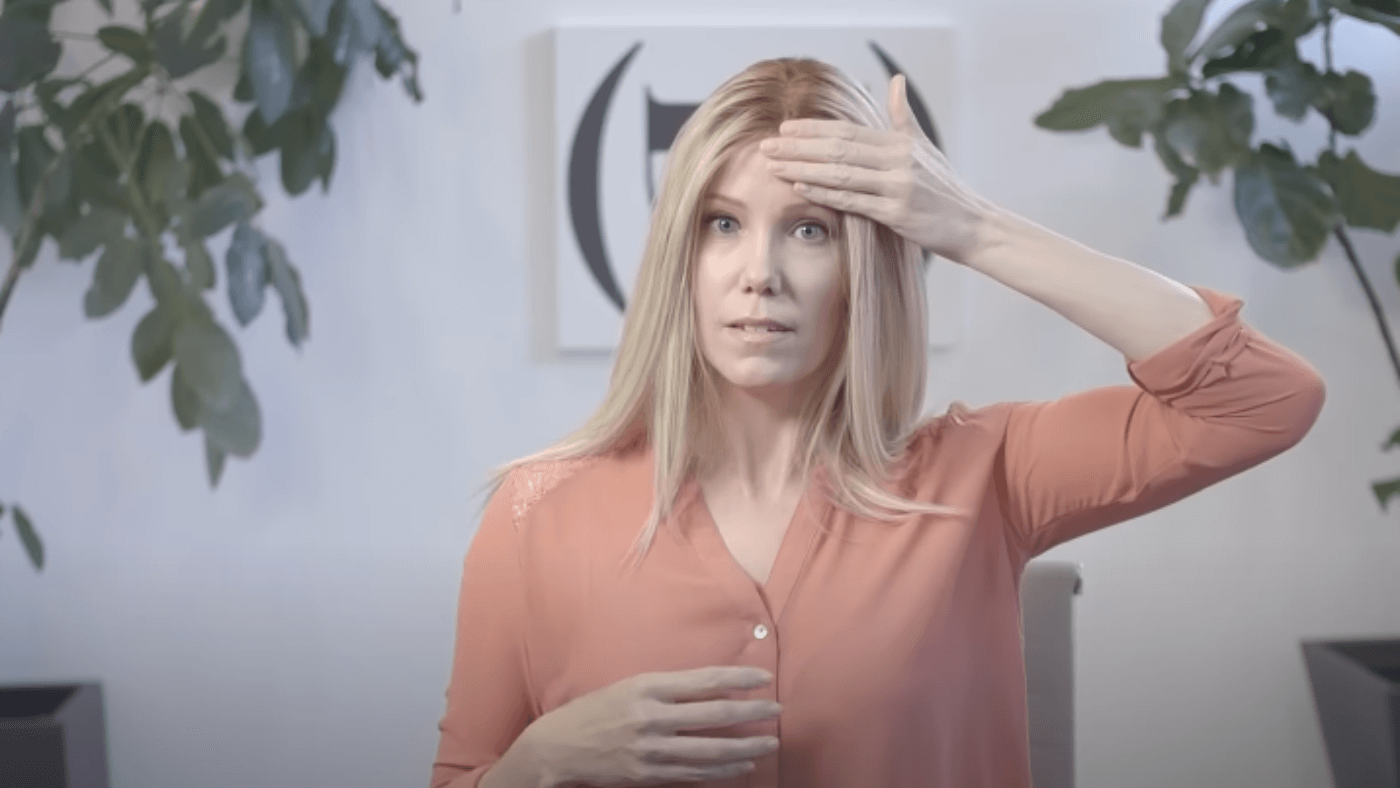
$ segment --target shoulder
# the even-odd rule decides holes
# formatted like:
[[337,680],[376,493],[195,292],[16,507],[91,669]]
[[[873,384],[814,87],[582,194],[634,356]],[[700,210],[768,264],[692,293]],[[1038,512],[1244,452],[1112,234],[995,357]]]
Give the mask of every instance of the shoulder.
[[509,502],[512,521],[516,529],[521,529],[531,514],[558,495],[570,496],[569,489],[582,486],[591,494],[608,495],[632,490],[639,480],[650,482],[650,473],[643,466],[645,457],[636,451],[606,453],[562,460],[533,462],[521,465],[511,471],[501,492],[506,496]]
[[911,431],[902,453],[892,469],[896,475],[909,472],[917,473],[933,464],[938,457],[953,453],[964,459],[987,452],[995,453],[1003,443],[1010,420],[1016,410],[1029,404],[1022,402],[998,402],[974,408],[960,401],[953,401],[945,412],[925,417]]
[[998,436],[1004,432],[1006,424],[1015,410],[1031,403],[1003,401],[976,408],[970,407],[961,401],[953,401],[945,412],[925,418],[912,431],[908,446],[910,451],[929,447],[943,440],[955,437],[961,440],[974,440],[980,437]]
[[514,526],[519,529],[531,509],[562,483],[603,459],[601,455],[587,457],[527,463],[512,469],[506,480],[506,489],[502,491],[508,496]]

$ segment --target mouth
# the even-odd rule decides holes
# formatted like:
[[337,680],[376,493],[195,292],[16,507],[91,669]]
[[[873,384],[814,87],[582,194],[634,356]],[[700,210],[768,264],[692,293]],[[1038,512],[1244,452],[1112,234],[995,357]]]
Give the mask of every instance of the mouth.
[[756,334],[779,333],[790,333],[794,330],[791,327],[776,321],[763,319],[765,320],[742,320],[728,324],[727,328],[734,329],[746,333]]

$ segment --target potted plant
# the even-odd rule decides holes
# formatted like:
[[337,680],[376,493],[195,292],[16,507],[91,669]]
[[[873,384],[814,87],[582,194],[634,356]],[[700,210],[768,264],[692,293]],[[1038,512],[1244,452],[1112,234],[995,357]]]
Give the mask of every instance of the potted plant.
[[[1358,71],[1337,72],[1333,67],[1332,29],[1337,21],[1381,25],[1400,36],[1400,0],[1250,0],[1234,10],[1203,36],[1200,28],[1209,0],[1177,0],[1161,20],[1160,41],[1166,53],[1167,74],[1155,77],[1109,80],[1067,91],[1034,120],[1038,127],[1056,131],[1084,130],[1103,124],[1118,143],[1140,149],[1145,135],[1173,180],[1163,220],[1179,215],[1202,174],[1215,185],[1224,171],[1232,171],[1235,210],[1251,249],[1269,263],[1290,270],[1315,260],[1330,237],[1338,241],[1367,298],[1398,380],[1400,359],[1377,296],[1358,259],[1350,234],[1355,229],[1393,234],[1400,221],[1400,176],[1373,169],[1352,149],[1340,152],[1338,139],[1359,136],[1373,123],[1376,100],[1370,77]],[[1306,640],[1302,645],[1336,788],[1396,788],[1400,748],[1400,638],[1339,641]],[[1261,74],[1273,111],[1297,123],[1315,111],[1329,124],[1328,146],[1313,162],[1301,162],[1286,141],[1254,143],[1254,98],[1229,82],[1230,75]],[[1322,36],[1323,64],[1311,63],[1299,56],[1297,41],[1316,32]],[[1400,492],[1400,478],[1372,481],[1372,491],[1382,509]],[[1380,445],[1383,451],[1400,445],[1399,428]]]
[[[260,444],[262,428],[259,405],[243,371],[235,336],[217,322],[207,300],[221,288],[209,238],[233,227],[224,255],[223,289],[241,326],[258,317],[270,286],[281,300],[289,343],[298,348],[309,336],[309,311],[299,274],[279,242],[257,226],[262,205],[253,160],[277,150],[282,187],[297,196],[317,181],[328,191],[336,156],[336,139],[329,120],[351,66],[369,57],[383,78],[398,77],[412,100],[421,101],[416,53],[407,46],[395,17],[374,0],[126,0],[83,0],[85,29],[57,29],[53,10],[69,0],[3,0],[0,12],[0,227],[9,238],[12,254],[0,283],[0,317],[47,236],[56,242],[59,259],[75,263],[97,258],[82,308],[92,320],[119,310],[142,279],[156,300],[131,337],[132,360],[142,384],[168,369],[172,409],[182,431],[201,430],[208,481],[216,487],[228,456],[250,457]],[[0,687],[0,752],[8,752],[2,737],[57,735],[63,713],[101,720],[99,684]],[[9,517],[36,571],[44,566],[43,542],[23,506],[0,503],[0,517]],[[208,70],[226,77],[227,93],[212,96],[193,88],[190,77]],[[88,65],[75,73],[55,73],[66,46]],[[224,112],[231,104],[247,107],[239,125],[231,124]]]

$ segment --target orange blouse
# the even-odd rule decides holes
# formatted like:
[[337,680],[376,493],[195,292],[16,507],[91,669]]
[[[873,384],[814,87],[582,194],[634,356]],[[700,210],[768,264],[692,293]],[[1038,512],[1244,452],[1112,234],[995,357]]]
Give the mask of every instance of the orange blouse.
[[1197,287],[1215,315],[1209,323],[1149,358],[1126,366],[1135,385],[1103,386],[1050,401],[1002,403],[930,419],[917,430],[886,488],[908,497],[966,508],[970,517],[917,516],[895,523],[863,520],[829,503],[825,473],[817,470],[787,530],[767,583],[757,585],[727,550],[692,477],[635,575],[616,570],[648,515],[653,493],[651,449],[515,470],[491,499],[465,558],[454,658],[431,787],[472,788],[531,721],[583,695],[638,673],[727,665],[759,666],[775,676],[769,686],[727,697],[777,699],[784,707],[777,718],[691,732],[703,736],[777,735],[781,748],[755,760],[757,771],[712,786],[768,788],[1030,788],[1028,721],[1018,583],[1028,560],[1068,540],[1154,510],[1270,459],[1303,439],[1325,400],[1323,380],[1307,362],[1239,321],[1240,299]]

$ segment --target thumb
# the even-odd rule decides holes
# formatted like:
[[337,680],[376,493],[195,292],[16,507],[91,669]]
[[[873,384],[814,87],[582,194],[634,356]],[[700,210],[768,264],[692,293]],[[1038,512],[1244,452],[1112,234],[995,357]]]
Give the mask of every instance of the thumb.
[[914,123],[909,107],[907,96],[907,81],[904,75],[900,73],[891,78],[889,89],[888,104],[888,110],[894,130],[908,133],[912,131]]

